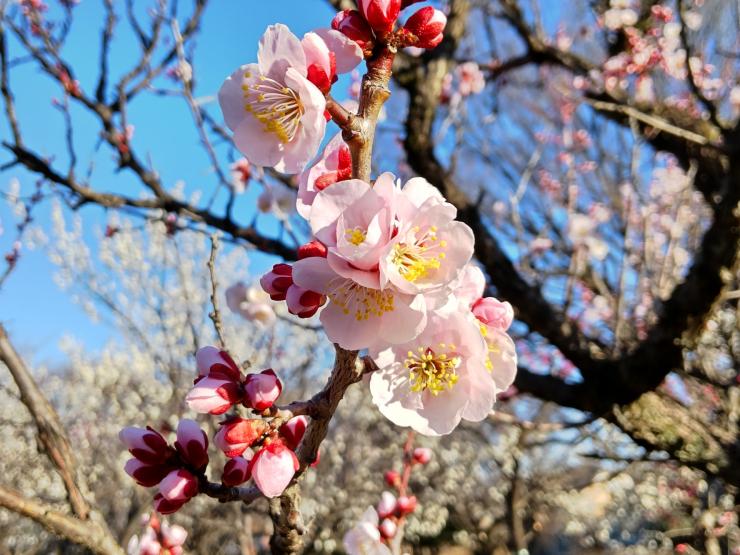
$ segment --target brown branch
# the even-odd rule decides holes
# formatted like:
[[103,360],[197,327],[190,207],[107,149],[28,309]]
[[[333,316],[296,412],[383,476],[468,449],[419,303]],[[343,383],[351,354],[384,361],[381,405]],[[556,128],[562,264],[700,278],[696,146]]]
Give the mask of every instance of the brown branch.
[[11,344],[4,327],[0,324],[0,359],[8,369],[18,387],[22,401],[31,414],[37,427],[39,440],[61,476],[67,490],[70,504],[75,514],[83,520],[88,518],[90,508],[83,496],[77,484],[76,475],[76,464],[73,453],[60,420],[56,412],[40,390],[30,372]]
[[115,541],[110,534],[99,528],[98,524],[90,521],[83,521],[77,518],[58,512],[51,507],[31,499],[26,498],[16,491],[0,486],[0,507],[4,508],[34,520],[56,535],[87,548],[98,555],[124,555],[124,551]]
[[3,142],[3,146],[14,154],[17,161],[28,169],[69,190],[78,198],[78,206],[93,204],[111,208],[131,207],[139,209],[160,210],[179,214],[193,221],[202,222],[235,238],[244,240],[260,250],[280,256],[287,260],[295,259],[296,255],[295,249],[278,240],[265,237],[251,226],[241,226],[228,216],[220,216],[207,209],[194,206],[176,198],[160,188],[155,197],[143,198],[134,198],[112,193],[99,192],[83,184],[71,177],[65,177],[52,168],[50,164],[32,151],[19,145]]
[[[737,270],[740,244],[740,163],[737,154],[739,139],[728,134],[724,139],[728,152],[737,152],[734,156],[720,153],[710,145],[694,145],[695,136],[678,136],[672,145],[680,144],[679,158],[697,160],[696,182],[714,209],[714,219],[703,238],[697,254],[683,282],[675,288],[669,299],[657,307],[659,319],[646,338],[630,355],[612,359],[551,306],[536,287],[529,285],[506,255],[482,217],[476,202],[472,202],[437,158],[431,138],[443,79],[452,67],[456,47],[465,30],[465,20],[469,8],[467,0],[454,0],[452,4],[445,41],[435,50],[427,54],[424,64],[412,62],[397,82],[409,92],[410,102],[407,118],[405,146],[407,159],[414,170],[438,187],[459,210],[458,217],[472,228],[476,238],[476,256],[484,266],[499,294],[515,306],[518,318],[545,337],[579,368],[584,378],[582,382],[569,384],[553,376],[543,376],[520,370],[516,383],[521,390],[562,405],[599,414],[611,413],[614,405],[629,405],[658,386],[669,372],[681,365],[682,341],[690,340],[703,322]],[[734,484],[740,479],[721,459],[716,459],[714,467]],[[560,64],[572,68],[577,61],[573,57],[561,55]],[[526,37],[531,48],[544,49],[527,30]],[[627,120],[635,114],[622,114]]]
[[4,327],[0,324],[0,359],[9,370],[19,390],[21,400],[29,411],[37,427],[38,439],[49,457],[57,469],[65,485],[68,495],[70,506],[82,525],[87,526],[96,542],[102,545],[116,545],[113,536],[104,521],[95,509],[90,507],[83,494],[85,484],[78,472],[74,455],[65,431],[56,412],[39,388],[29,370],[12,345]]

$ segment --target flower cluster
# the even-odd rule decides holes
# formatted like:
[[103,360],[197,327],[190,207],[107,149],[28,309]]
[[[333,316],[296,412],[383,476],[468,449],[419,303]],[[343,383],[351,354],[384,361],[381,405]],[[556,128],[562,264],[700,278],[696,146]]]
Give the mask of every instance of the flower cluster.
[[[358,0],[358,9],[339,12],[331,22],[331,29],[320,29],[307,33],[300,40],[284,25],[278,24],[268,27],[260,42],[256,63],[242,65],[226,79],[219,92],[218,98],[227,125],[233,132],[234,142],[249,163],[259,166],[273,167],[278,171],[290,174],[300,173],[316,154],[324,137],[328,115],[326,98],[337,79],[337,75],[350,72],[366,57],[370,57],[376,44],[388,44],[394,47],[414,46],[418,48],[433,48],[441,42],[446,22],[445,14],[430,6],[420,8],[407,19],[403,27],[394,30],[400,11],[416,2],[397,0]],[[347,157],[329,161],[330,171],[340,172],[337,177],[346,178],[340,171]]]
[[183,551],[183,546],[188,535],[187,531],[183,527],[176,525],[170,525],[165,522],[161,522],[155,513],[150,516],[144,514],[143,521],[145,528],[140,537],[136,535],[132,536],[127,547],[127,551],[128,555],[182,555]]
[[[318,313],[329,340],[348,350],[368,349],[379,368],[371,380],[371,392],[380,410],[394,422],[428,434],[448,434],[462,419],[480,421],[491,411],[496,395],[509,387],[516,367],[516,357],[504,327],[480,323],[472,311],[473,302],[482,296],[483,276],[469,264],[473,254],[474,236],[469,226],[456,220],[457,210],[429,182],[417,177],[402,186],[390,172],[370,182],[352,178],[352,154],[340,133],[330,140],[317,161],[305,168],[324,136],[326,99],[337,72],[350,71],[378,44],[432,48],[440,42],[447,18],[433,7],[420,7],[398,30],[395,25],[401,10],[415,3],[398,0],[360,0],[358,9],[341,12],[332,21],[333,30],[320,30],[298,39],[285,26],[271,26],[261,40],[257,64],[243,66],[224,83],[219,96],[227,124],[235,133],[235,143],[251,163],[275,167],[279,171],[295,173],[301,170],[296,208],[309,225],[313,240],[300,247],[296,264],[278,263],[259,281],[273,301],[285,301],[290,314],[307,319]],[[237,368],[210,376],[207,370],[187,399],[193,409],[218,415],[242,401],[246,390]],[[229,290],[230,306],[250,319],[258,319],[242,305],[248,291],[243,286]],[[477,297],[469,299],[465,275],[479,273]]]
[[[414,178],[401,187],[393,175],[385,172],[373,184],[355,179],[337,181],[303,197],[301,210],[306,215],[315,240],[299,249],[299,259],[294,265],[278,264],[260,281],[273,300],[286,300],[291,313],[310,317],[326,302],[319,316],[329,340],[348,350],[368,349],[380,369],[371,376],[370,386],[374,401],[388,418],[399,425],[410,426],[423,434],[447,434],[463,419],[480,421],[491,411],[497,393],[507,390],[516,370],[516,355],[506,331],[511,320],[491,316],[493,304],[511,307],[492,298],[474,306],[483,294],[484,280],[481,271],[469,263],[473,253],[474,237],[468,225],[455,220],[457,211],[426,179]],[[310,187],[328,173],[309,174],[306,184]],[[324,154],[331,156],[343,146],[334,140]],[[329,168],[324,158],[313,167]]]
[[350,555],[372,554],[377,555],[389,555],[393,552],[389,547],[394,538],[398,535],[400,540],[405,517],[416,510],[418,502],[415,496],[408,494],[408,483],[413,467],[420,464],[427,464],[431,459],[432,453],[430,449],[421,447],[413,449],[411,445],[413,434],[411,434],[404,448],[403,468],[401,472],[390,470],[385,473],[384,478],[386,484],[396,490],[397,495],[389,491],[384,491],[376,507],[368,507],[354,527],[345,534],[343,543],[346,550]]
[[[213,442],[229,459],[223,470],[221,481],[224,486],[238,486],[251,478],[265,497],[276,497],[284,491],[299,468],[299,463],[295,453],[307,428],[308,419],[300,414],[287,420],[272,407],[282,391],[282,384],[271,369],[244,375],[229,354],[213,346],[207,346],[198,350],[196,357],[198,376],[186,399],[190,408],[196,412],[220,415],[239,405],[252,410],[254,418],[244,418],[235,413],[222,421]],[[119,435],[133,457],[125,464],[125,471],[140,485],[147,487],[159,486],[159,493],[154,497],[155,509],[162,514],[174,513],[208,484],[204,473],[209,462],[207,436],[194,421],[185,419],[180,421],[174,446],[170,446],[162,435],[149,427],[145,429],[131,427],[123,429]]]
[[191,409],[197,412],[217,415],[225,413],[233,406],[239,404],[260,411],[270,408],[282,392],[282,384],[271,368],[258,373],[243,375],[229,354],[212,346],[208,346],[198,350],[196,357],[198,375],[193,388],[186,397],[186,401]]
[[162,514],[174,513],[199,492],[198,475],[204,471],[209,461],[207,452],[208,438],[195,421],[185,419],[180,421],[177,428],[177,439],[174,446],[170,446],[162,435],[149,427],[145,429],[132,427],[124,428],[118,435],[133,457],[126,464],[124,469],[138,484],[147,487],[158,486],[159,491],[154,500],[156,510]]

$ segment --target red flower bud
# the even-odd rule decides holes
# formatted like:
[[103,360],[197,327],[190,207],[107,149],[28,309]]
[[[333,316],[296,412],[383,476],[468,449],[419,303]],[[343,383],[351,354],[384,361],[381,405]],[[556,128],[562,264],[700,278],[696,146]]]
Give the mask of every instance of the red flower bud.
[[198,493],[198,480],[192,473],[184,469],[177,469],[168,473],[159,485],[159,492],[167,501],[184,503]]
[[250,447],[263,435],[267,428],[267,424],[262,420],[258,419],[247,419],[236,417],[227,420],[221,423],[221,427],[214,438],[214,443],[225,453],[227,457],[235,457],[240,455],[249,447]]
[[430,6],[425,6],[416,11],[406,22],[403,29],[417,37],[417,41],[414,46],[430,49],[435,47],[443,40],[443,32],[446,25],[447,19],[444,13]]
[[398,487],[401,478],[399,473],[393,470],[385,471],[384,477],[386,484],[391,487]]
[[358,6],[361,13],[370,26],[376,34],[382,37],[392,31],[395,22],[398,17],[401,6],[401,0],[358,0]]
[[395,536],[397,529],[397,525],[393,520],[386,518],[381,523],[379,526],[379,531],[383,538],[388,539],[392,538]]
[[312,257],[320,257],[327,258],[327,248],[324,244],[317,240],[313,240],[299,247],[297,254],[299,260]]
[[413,460],[417,463],[422,464],[426,464],[430,461],[432,456],[432,451],[428,448],[420,447],[413,450]]
[[248,374],[245,383],[245,405],[253,409],[260,411],[270,408],[280,395],[282,390],[282,384],[272,369],[267,369],[259,373]]
[[184,419],[179,422],[177,429],[177,439],[175,446],[183,461],[198,469],[204,468],[208,463],[209,459],[207,454],[208,440],[206,434],[198,425],[194,420]]
[[291,450],[295,451],[300,443],[306,431],[308,420],[306,416],[300,415],[289,420],[280,427],[279,431],[285,443]]
[[277,301],[285,300],[288,288],[293,284],[292,277],[292,265],[282,263],[274,265],[271,271],[266,274],[259,280],[262,287],[270,296],[272,300]]
[[363,51],[372,50],[373,34],[372,30],[361,14],[356,10],[345,10],[338,13],[333,19],[331,23],[332,28],[342,33],[350,39],[357,43]]
[[221,480],[224,485],[229,486],[237,486],[249,480],[251,476],[250,461],[240,456],[229,459],[230,460],[225,464]]
[[158,485],[173,468],[167,465],[152,465],[146,464],[135,458],[131,458],[126,463],[124,467],[125,472],[135,480],[137,484],[146,487],[152,487]]
[[288,290],[286,297],[288,311],[293,314],[302,318],[311,318],[326,301],[326,296],[316,292],[305,289],[296,285],[292,285]]
[[400,496],[397,501],[397,509],[401,516],[412,513],[416,509],[417,505],[417,500],[415,496]]
[[126,427],[119,432],[119,437],[128,449],[131,454],[142,462],[148,464],[161,464],[167,461],[172,454],[172,450],[168,445],[165,439],[157,432],[150,427],[145,429],[133,427]]
[[154,507],[157,512],[163,515],[171,514],[177,511],[183,506],[185,502],[180,502],[170,501],[166,499],[159,493],[154,496]]

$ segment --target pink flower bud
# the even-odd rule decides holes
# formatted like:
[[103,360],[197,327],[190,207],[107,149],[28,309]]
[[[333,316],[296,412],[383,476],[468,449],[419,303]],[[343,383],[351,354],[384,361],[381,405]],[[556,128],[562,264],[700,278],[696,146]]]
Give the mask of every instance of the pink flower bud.
[[413,460],[420,464],[427,464],[431,460],[432,454],[432,450],[428,448],[420,447],[413,450]]
[[300,465],[295,453],[278,440],[272,442],[260,450],[252,460],[251,465],[252,478],[259,489],[266,497],[271,498],[279,496],[290,483]]
[[391,487],[398,487],[401,478],[398,472],[393,470],[389,470],[384,473],[384,479],[387,485]]
[[312,257],[319,257],[326,258],[328,250],[326,246],[317,240],[313,240],[299,247],[297,254],[299,260]]
[[513,309],[510,303],[500,301],[492,297],[487,297],[480,299],[474,303],[472,310],[477,319],[488,326],[500,331],[506,331],[510,326],[514,317]]
[[260,411],[270,408],[280,395],[282,390],[282,384],[272,369],[267,369],[259,373],[247,374],[245,384],[245,405],[253,409]]
[[193,497],[198,493],[198,482],[196,477],[187,470],[183,469],[171,470],[159,484],[159,493],[167,500],[171,502],[179,502],[183,503]]
[[401,0],[358,0],[358,6],[361,13],[372,29],[381,37],[392,31],[395,22],[399,15],[401,4]]
[[418,39],[414,46],[428,49],[436,47],[442,40],[443,36],[443,32],[446,25],[447,19],[444,13],[430,6],[426,6],[421,8],[417,11],[409,18],[404,26],[405,30],[413,34]]
[[146,487],[152,487],[158,485],[167,474],[172,470],[171,466],[159,464],[152,465],[141,462],[138,458],[131,458],[126,463],[124,467],[125,472],[135,480],[137,484]]
[[305,289],[296,285],[292,285],[287,292],[286,299],[289,312],[301,318],[311,318],[326,301],[326,296],[316,292]]
[[398,498],[397,505],[398,511],[401,516],[412,513],[416,508],[417,504],[417,500],[415,496],[402,496]]
[[240,381],[241,375],[239,368],[228,353],[213,346],[207,346],[199,349],[196,354],[196,359],[199,376],[211,376],[216,378],[227,379],[234,381]]
[[392,520],[385,518],[379,526],[379,530],[384,539],[389,539],[395,536],[397,529],[396,523]]
[[253,445],[263,434],[267,430],[267,425],[263,420],[257,419],[247,419],[236,417],[227,420],[221,423],[221,427],[214,438],[214,444],[224,452],[227,457],[235,457],[241,455],[245,450]]
[[124,444],[132,455],[144,463],[153,464],[160,464],[166,462],[173,452],[167,444],[166,440],[157,432],[150,427],[145,429],[133,427],[126,427],[119,432],[119,438]]
[[166,499],[161,494],[157,493],[154,498],[154,507],[157,512],[163,515],[171,514],[177,511],[183,506],[185,502],[170,501]]
[[206,377],[199,380],[186,397],[186,401],[189,407],[193,410],[200,413],[209,413],[213,415],[223,414],[234,404],[238,403],[242,397],[242,393],[238,384],[230,380],[218,379],[210,377]]
[[209,458],[207,453],[208,441],[207,435],[198,425],[195,421],[188,419],[184,419],[179,422],[177,429],[177,438],[175,446],[183,461],[197,469],[202,469],[208,464]]
[[372,30],[361,14],[356,10],[345,10],[338,13],[332,20],[331,27],[340,32],[358,44],[363,51],[371,50],[373,42],[373,34]]
[[286,445],[291,449],[295,451],[300,443],[306,431],[308,420],[306,416],[300,415],[289,420],[280,427],[279,430],[280,434]]
[[392,493],[388,491],[384,491],[381,495],[381,499],[377,506],[377,512],[380,519],[385,519],[385,518],[394,514],[396,510],[397,506],[397,502],[396,498]]
[[249,480],[251,476],[250,467],[250,461],[240,456],[228,460],[224,468],[221,481],[226,486],[237,486]]

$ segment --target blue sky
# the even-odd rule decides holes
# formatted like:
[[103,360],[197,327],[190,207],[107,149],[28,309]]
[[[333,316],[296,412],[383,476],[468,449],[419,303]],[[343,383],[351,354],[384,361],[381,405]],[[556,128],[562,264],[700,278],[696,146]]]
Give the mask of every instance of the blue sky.
[[[44,251],[24,249],[18,266],[0,291],[0,317],[23,352],[32,353],[34,362],[58,363],[63,360],[58,344],[61,337],[70,332],[92,350],[100,346],[115,333],[104,324],[93,324],[67,293],[60,290],[53,281],[54,266],[48,261]],[[239,65],[255,60],[258,40],[265,28],[275,22],[286,23],[298,36],[316,27],[328,26],[334,13],[324,1],[290,0],[257,1],[220,0],[210,2],[198,37],[195,57],[196,97],[209,97],[216,93],[224,77]],[[129,107],[129,117],[136,127],[133,145],[142,158],[150,154],[165,183],[169,186],[183,179],[190,189],[206,189],[214,180],[208,173],[208,160],[198,144],[189,112],[183,101],[147,96],[135,100]],[[24,140],[33,150],[54,159],[54,165],[64,171],[67,165],[62,114],[51,106],[52,98],[62,98],[60,86],[42,75],[36,66],[24,63],[11,72],[11,85],[14,91]],[[84,91],[90,95],[97,82],[100,28],[104,15],[99,0],[83,0],[75,10],[75,20],[62,56],[72,68]],[[138,195],[138,182],[128,172],[116,173],[113,157],[105,146],[97,156],[92,182],[98,188]],[[116,2],[119,18],[119,31],[110,53],[113,82],[137,61],[138,46],[128,28],[122,3]],[[75,123],[75,143],[82,162],[77,168],[77,175],[85,174],[87,162],[97,140],[99,125],[83,110],[74,106],[72,113]],[[5,202],[0,202],[0,221],[5,232],[0,236],[0,254],[8,253],[15,238],[14,220]],[[0,190],[6,191],[11,178],[18,177],[24,194],[33,191],[36,178],[17,167],[0,173]],[[88,235],[92,240],[94,228],[105,226],[105,212],[97,207],[85,207],[81,212]],[[50,203],[46,202],[34,211],[34,219],[48,231]],[[149,0],[135,3],[141,10],[143,24],[148,25],[144,13],[154,3]],[[19,45],[11,39],[9,48],[11,58],[22,54]],[[11,136],[4,120],[0,124],[0,136],[4,141]],[[0,166],[11,160],[7,150],[0,152]],[[189,2],[181,2],[180,14],[189,14]],[[57,1],[50,0],[50,17],[54,17]],[[254,197],[242,199],[244,210]]]

